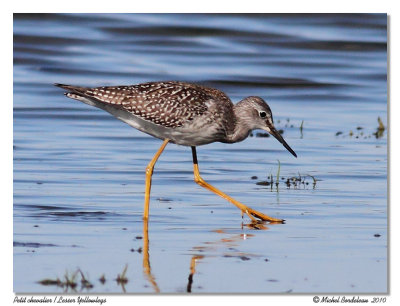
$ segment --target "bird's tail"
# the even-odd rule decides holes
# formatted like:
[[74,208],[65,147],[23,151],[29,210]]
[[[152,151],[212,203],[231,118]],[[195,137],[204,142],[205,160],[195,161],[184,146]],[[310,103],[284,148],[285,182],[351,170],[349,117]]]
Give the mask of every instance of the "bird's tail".
[[64,89],[69,91],[70,92],[77,93],[81,94],[85,92],[89,88],[76,86],[62,84],[58,83],[54,83],[54,86],[56,86]]

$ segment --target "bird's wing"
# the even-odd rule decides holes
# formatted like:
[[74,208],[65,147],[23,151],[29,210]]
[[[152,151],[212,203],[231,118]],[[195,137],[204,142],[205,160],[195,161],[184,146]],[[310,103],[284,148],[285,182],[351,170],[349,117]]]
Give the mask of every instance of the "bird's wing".
[[207,101],[222,99],[229,99],[225,94],[217,90],[183,82],[151,82],[137,85],[88,88],[57,84],[55,85],[65,89],[72,93],[71,98],[75,98],[74,95],[92,99],[108,105],[123,109],[145,120],[167,127],[175,128],[181,126],[186,122],[194,119],[195,117],[203,114],[208,110]]

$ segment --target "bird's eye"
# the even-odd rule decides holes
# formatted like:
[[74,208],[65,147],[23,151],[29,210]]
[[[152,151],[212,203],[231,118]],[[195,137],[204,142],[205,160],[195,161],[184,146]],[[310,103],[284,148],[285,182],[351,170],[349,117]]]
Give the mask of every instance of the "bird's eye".
[[259,114],[261,118],[265,118],[267,114],[265,113],[267,112],[261,111],[260,110]]

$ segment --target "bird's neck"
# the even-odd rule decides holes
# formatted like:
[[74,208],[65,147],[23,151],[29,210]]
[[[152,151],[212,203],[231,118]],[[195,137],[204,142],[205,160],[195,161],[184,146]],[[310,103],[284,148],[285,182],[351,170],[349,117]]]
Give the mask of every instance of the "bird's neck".
[[234,123],[230,133],[227,136],[227,142],[232,143],[238,142],[242,141],[247,138],[251,131],[252,130],[247,123],[245,116],[245,109],[240,101],[238,104],[234,105],[233,112],[234,110]]

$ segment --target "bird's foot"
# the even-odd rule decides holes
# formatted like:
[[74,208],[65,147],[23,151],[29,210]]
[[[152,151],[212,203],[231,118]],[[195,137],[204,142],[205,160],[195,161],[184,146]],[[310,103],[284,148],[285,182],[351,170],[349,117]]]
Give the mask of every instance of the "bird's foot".
[[[285,220],[271,217],[266,215],[262,213],[247,207],[247,209],[245,209],[244,213],[246,213],[252,221],[257,222],[260,220],[263,221],[267,221],[271,223],[281,223],[281,224],[285,222]],[[258,221],[256,218],[260,219]]]

